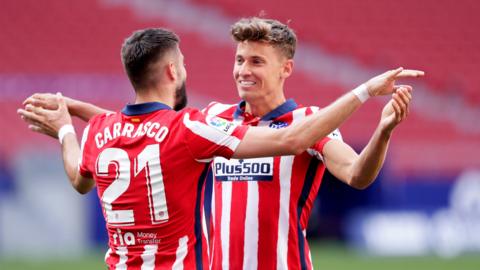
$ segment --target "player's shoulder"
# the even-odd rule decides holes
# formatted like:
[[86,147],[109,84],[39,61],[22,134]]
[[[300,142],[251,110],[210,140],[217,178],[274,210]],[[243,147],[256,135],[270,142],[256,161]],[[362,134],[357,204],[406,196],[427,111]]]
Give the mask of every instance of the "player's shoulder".
[[220,115],[232,110],[236,110],[235,109],[237,106],[237,104],[226,104],[214,101],[211,102],[201,111],[207,115]]
[[88,123],[92,126],[100,125],[108,121],[117,117],[121,113],[117,112],[106,112],[94,116],[91,118],[90,119]]

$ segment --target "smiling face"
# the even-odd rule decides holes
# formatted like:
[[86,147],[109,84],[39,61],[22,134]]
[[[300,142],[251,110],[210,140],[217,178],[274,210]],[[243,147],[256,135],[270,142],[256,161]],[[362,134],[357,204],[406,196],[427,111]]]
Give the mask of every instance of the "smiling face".
[[284,99],[283,94],[283,85],[284,81],[291,73],[293,65],[293,60],[289,59],[282,54],[279,49],[270,44],[263,42],[248,41],[238,42],[236,53],[233,74],[236,84],[239,96],[248,103],[260,100],[264,101],[269,100],[275,102],[280,99]]

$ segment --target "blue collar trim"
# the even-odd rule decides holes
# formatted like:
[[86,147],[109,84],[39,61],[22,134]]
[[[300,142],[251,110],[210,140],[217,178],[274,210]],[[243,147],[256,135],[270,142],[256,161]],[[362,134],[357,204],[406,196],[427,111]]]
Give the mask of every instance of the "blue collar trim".
[[[276,119],[276,118],[294,110],[298,107],[297,103],[292,99],[289,99],[276,108],[265,115],[261,118],[261,121],[268,121]],[[234,118],[237,118],[245,113],[244,109],[245,109],[246,102],[245,101],[241,101],[238,105],[234,113]]]
[[146,114],[156,111],[161,110],[172,110],[172,108],[165,104],[158,102],[145,102],[147,103],[132,104],[128,104],[122,109],[122,113],[128,116],[130,116]]

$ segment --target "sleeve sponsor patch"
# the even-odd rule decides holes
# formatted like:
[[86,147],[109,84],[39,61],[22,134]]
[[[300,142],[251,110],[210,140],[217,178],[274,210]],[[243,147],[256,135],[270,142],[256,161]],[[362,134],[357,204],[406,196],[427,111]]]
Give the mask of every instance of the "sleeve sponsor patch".
[[219,117],[213,116],[207,116],[206,119],[206,121],[208,125],[217,129],[229,135],[231,135],[235,129],[235,128],[237,125],[227,120],[223,119]]
[[326,137],[329,137],[331,139],[335,139],[343,142],[343,139],[341,134],[339,130],[340,129],[337,129],[335,130]]

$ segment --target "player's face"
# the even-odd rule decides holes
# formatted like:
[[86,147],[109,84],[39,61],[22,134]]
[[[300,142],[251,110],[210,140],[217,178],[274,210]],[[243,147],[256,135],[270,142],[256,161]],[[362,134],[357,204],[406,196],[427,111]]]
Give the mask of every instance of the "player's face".
[[240,97],[248,102],[252,102],[256,99],[275,98],[280,95],[283,95],[283,83],[285,79],[290,73],[291,69],[286,70],[286,64],[292,61],[281,54],[277,48],[265,43],[248,41],[238,43],[237,47],[233,72],[234,79],[236,83],[237,89]]
[[174,111],[178,111],[184,108],[187,104],[186,83],[187,74],[184,62],[184,57],[180,50],[179,51],[179,59],[178,63],[177,68],[179,74],[179,78],[177,87],[175,93],[175,98]]

